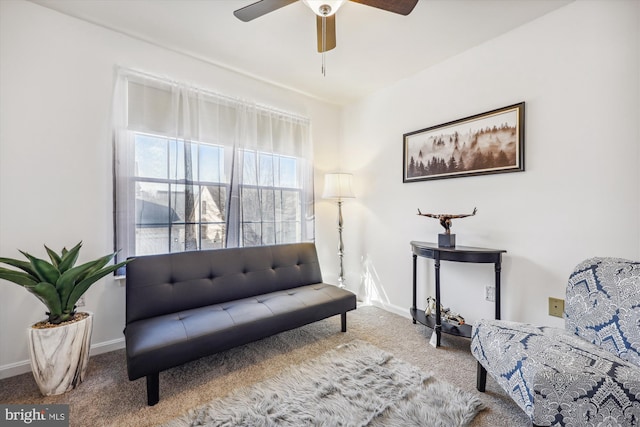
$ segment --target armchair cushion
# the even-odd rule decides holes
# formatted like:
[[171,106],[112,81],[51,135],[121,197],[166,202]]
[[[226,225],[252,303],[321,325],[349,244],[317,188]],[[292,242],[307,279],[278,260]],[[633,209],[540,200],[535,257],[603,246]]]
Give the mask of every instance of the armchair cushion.
[[633,262],[618,258],[591,258],[579,264],[569,278],[566,293],[565,328],[588,341],[595,344],[640,367],[640,262]]
[[551,327],[540,327],[522,323],[494,320],[481,320],[474,325],[472,344],[473,355],[486,370],[491,373],[497,382],[537,425],[562,425],[573,426],[620,425],[637,426],[640,422],[640,368],[615,356],[608,351],[565,330]]

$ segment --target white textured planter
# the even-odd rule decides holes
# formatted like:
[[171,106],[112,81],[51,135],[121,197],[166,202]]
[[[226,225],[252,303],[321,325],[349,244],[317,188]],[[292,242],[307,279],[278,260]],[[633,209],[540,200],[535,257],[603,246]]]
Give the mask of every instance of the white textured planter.
[[38,329],[32,327],[28,329],[32,372],[42,394],[46,396],[61,394],[74,388],[83,380],[88,363],[92,329],[93,312],[87,317],[79,321],[51,328]]

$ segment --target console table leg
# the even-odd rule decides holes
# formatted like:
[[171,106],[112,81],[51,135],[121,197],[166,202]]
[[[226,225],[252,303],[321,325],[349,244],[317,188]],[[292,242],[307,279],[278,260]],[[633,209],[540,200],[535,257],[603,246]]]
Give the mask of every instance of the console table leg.
[[[417,274],[417,255],[413,254],[413,292],[412,309],[415,310],[417,309],[417,278],[416,280]],[[416,320],[417,319],[413,318],[413,324],[416,324]]]
[[440,299],[440,261],[439,257],[434,258],[435,264],[435,286],[436,298],[435,317],[435,324],[434,331],[436,334],[437,339],[436,343],[436,347],[439,347],[441,342],[441,332],[442,327],[441,321],[442,321],[441,317],[440,306],[441,306]]
[[501,280],[500,278],[501,274],[501,262],[499,261],[495,263],[495,319],[501,319],[501,300],[500,296]]

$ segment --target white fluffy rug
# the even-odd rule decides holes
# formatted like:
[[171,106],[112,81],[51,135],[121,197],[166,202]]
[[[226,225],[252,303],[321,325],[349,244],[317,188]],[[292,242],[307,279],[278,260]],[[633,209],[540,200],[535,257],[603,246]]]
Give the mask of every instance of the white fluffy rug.
[[419,369],[364,341],[355,341],[338,347],[309,362],[293,367],[289,371],[196,409],[166,425],[170,427],[201,426],[375,426],[466,426],[484,406],[480,399],[473,394],[437,380],[431,375],[424,374]]

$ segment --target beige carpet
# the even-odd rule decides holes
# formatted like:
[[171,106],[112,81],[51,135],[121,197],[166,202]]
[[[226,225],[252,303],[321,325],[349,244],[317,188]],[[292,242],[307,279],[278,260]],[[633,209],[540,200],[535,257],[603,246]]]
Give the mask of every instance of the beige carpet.
[[433,372],[438,379],[475,393],[480,397],[488,408],[477,415],[471,426],[529,426],[528,418],[506,395],[490,377],[487,381],[487,393],[480,393],[475,390],[476,363],[469,350],[469,339],[443,335],[442,347],[435,349],[427,343],[432,331],[421,325],[413,325],[411,320],[371,306],[363,306],[348,314],[348,332],[340,333],[340,320],[338,316],[197,361],[160,374],[160,402],[151,408],[146,405],[146,389],[144,379],[131,382],[127,379],[124,349],[91,358],[87,378],[77,389],[60,396],[42,397],[30,373],[0,381],[0,403],[30,403],[39,404],[70,403],[70,426],[157,426],[182,415],[192,409],[240,388],[272,377],[295,365],[316,357],[342,344],[358,339],[366,341],[427,372]]

